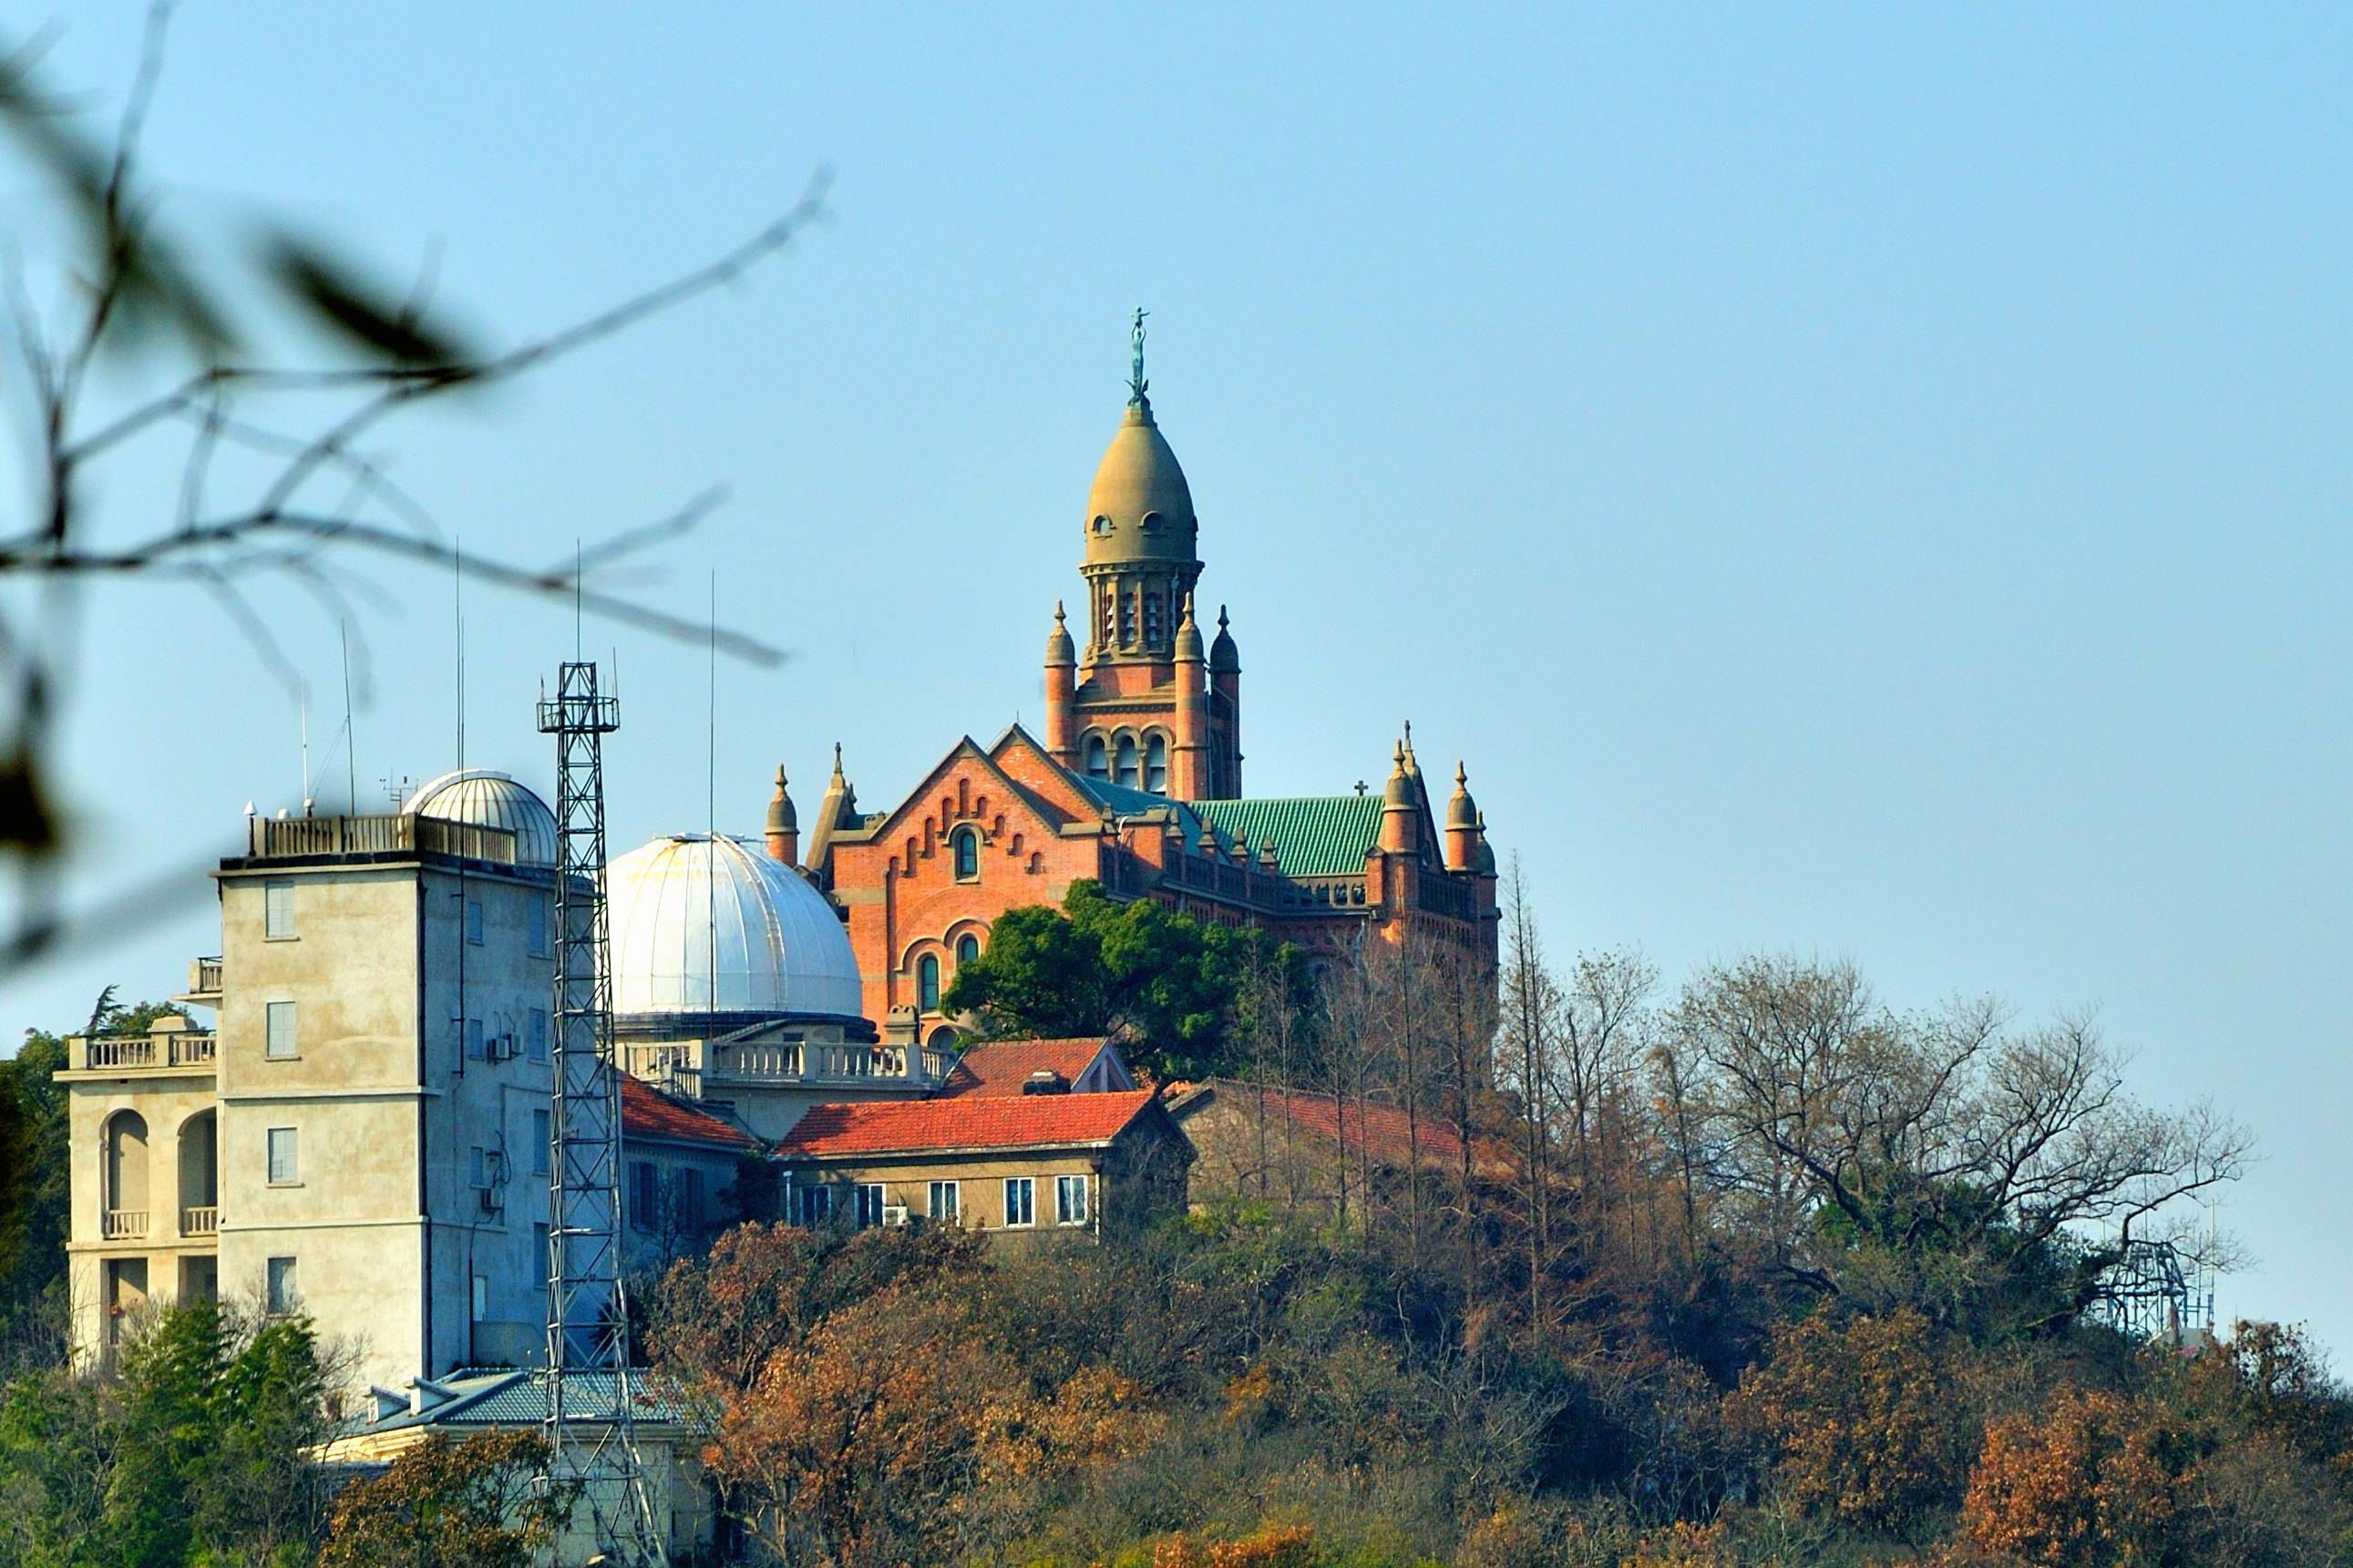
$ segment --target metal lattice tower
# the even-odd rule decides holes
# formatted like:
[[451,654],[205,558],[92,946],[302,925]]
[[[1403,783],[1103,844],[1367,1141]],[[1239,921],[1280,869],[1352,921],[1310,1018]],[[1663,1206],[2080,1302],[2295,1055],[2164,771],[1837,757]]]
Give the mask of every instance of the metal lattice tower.
[[[578,1485],[599,1550],[633,1568],[665,1563],[664,1538],[654,1519],[634,1436],[635,1393],[620,1240],[624,1232],[620,1085],[613,1053],[605,873],[606,839],[600,741],[618,728],[617,699],[599,695],[596,663],[575,660],[561,664],[557,696],[539,703],[538,728],[557,738],[559,855],[554,952],[551,1178],[544,1434],[550,1453],[547,1480]],[[608,1389],[607,1402],[581,1395]]]

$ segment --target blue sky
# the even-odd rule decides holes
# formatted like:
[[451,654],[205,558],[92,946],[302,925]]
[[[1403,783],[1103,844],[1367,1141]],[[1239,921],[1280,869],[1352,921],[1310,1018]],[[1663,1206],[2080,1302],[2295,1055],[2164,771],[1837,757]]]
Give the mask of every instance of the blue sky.
[[[186,6],[150,138],[173,217],[206,231],[267,208],[344,238],[402,278],[437,249],[441,299],[501,341],[559,323],[718,251],[790,203],[816,164],[835,167],[834,220],[778,266],[492,398],[399,428],[385,444],[404,481],[470,544],[536,563],[727,483],[730,504],[633,591],[700,616],[716,574],[720,615],[792,650],[781,669],[722,668],[715,798],[722,825],[754,831],[779,760],[812,805],[837,737],[868,800],[889,800],[957,739],[1039,713],[1038,660],[1054,597],[1073,594],[1084,486],[1121,409],[1126,310],[1150,306],[1155,406],[1194,484],[1210,599],[1230,604],[1244,663],[1251,793],[1324,793],[1378,777],[1402,718],[1428,760],[1463,756],[1501,847],[1522,856],[1555,947],[1640,944],[1669,975],[1759,947],[1857,959],[1899,1005],[1992,991],[2031,1017],[2092,1005],[2155,1101],[2214,1098],[2256,1127],[2265,1159],[2223,1210],[2258,1261],[2222,1287],[2221,1310],[2298,1319],[2353,1347],[2353,1270],[2334,1205],[2353,1177],[2345,969],[2353,545],[2348,546],[2350,17],[2334,7],[1543,7],[1434,18],[1401,9],[1170,7],[1156,15],[790,7],[294,6]],[[298,795],[298,714],[216,608],[186,590],[121,585],[95,595],[67,748],[87,843],[77,898],[185,858]],[[621,658],[626,728],[609,752],[616,847],[705,821],[703,653],[592,627]],[[456,752],[448,584],[391,570],[362,630],[377,676],[357,723],[359,780],[437,773]],[[547,780],[527,703],[572,638],[569,613],[476,591],[469,597],[468,760]],[[164,924],[10,984],[0,1032],[72,1023],[103,983],[161,994],[216,941],[202,901]],[[340,799],[338,627],[283,586],[262,602],[313,681],[316,792]],[[109,101],[129,77],[139,10],[71,7],[51,75]],[[122,530],[168,504],[169,453],[130,458],[97,496]],[[39,193],[11,165],[0,208],[38,272]]]

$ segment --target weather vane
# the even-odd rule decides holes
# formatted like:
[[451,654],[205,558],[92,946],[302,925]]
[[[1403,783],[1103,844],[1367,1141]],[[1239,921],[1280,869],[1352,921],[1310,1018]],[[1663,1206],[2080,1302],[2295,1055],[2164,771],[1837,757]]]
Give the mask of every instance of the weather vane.
[[1139,307],[1134,310],[1132,321],[1132,341],[1133,359],[1131,383],[1132,398],[1139,402],[1145,399],[1149,385],[1144,373],[1146,310]]

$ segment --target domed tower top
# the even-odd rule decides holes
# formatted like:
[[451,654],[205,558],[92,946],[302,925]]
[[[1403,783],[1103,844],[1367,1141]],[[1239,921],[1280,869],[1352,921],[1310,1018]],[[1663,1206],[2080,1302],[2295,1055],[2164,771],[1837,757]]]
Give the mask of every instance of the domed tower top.
[[1091,486],[1084,525],[1082,572],[1090,584],[1089,648],[1092,658],[1169,658],[1181,605],[1200,575],[1197,519],[1187,478],[1154,418],[1143,367],[1145,311],[1137,310],[1132,324],[1134,358],[1127,410],[1102,459]]

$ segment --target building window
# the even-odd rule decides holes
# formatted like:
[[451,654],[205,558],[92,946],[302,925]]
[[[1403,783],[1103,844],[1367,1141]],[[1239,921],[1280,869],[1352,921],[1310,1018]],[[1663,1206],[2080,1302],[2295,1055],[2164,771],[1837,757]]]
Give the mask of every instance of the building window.
[[270,1314],[280,1315],[295,1312],[300,1303],[295,1258],[291,1257],[273,1257],[266,1260],[266,1308]]
[[930,1181],[927,1213],[929,1219],[946,1224],[959,1224],[960,1193],[958,1181]]
[[551,957],[550,928],[551,911],[548,902],[544,899],[533,898],[529,925],[529,955],[535,957]]
[[1121,735],[1117,741],[1114,782],[1125,787],[1139,787],[1138,749],[1135,739],[1131,735]]
[[534,1110],[532,1113],[532,1174],[544,1176],[551,1174],[551,1111],[544,1110]]
[[976,961],[981,953],[978,940],[974,934],[967,933],[958,938],[955,949],[956,962],[959,971]]
[[1008,1228],[1034,1226],[1034,1179],[1029,1177],[1007,1178],[1004,1183],[1005,1212],[1005,1224]]
[[266,1133],[267,1181],[269,1185],[289,1185],[297,1184],[299,1177],[297,1129],[281,1127],[268,1129]]
[[1166,737],[1156,733],[1146,738],[1145,757],[1144,788],[1156,795],[1166,795],[1167,780],[1167,744]]
[[941,992],[941,977],[939,962],[936,956],[926,954],[920,960],[917,967],[919,1003],[920,1010],[928,1013],[935,1012],[939,1009]]
[[478,1190],[487,1190],[490,1185],[489,1163],[487,1150],[481,1146],[473,1146],[469,1152],[469,1185]]
[[1089,1217],[1089,1178],[1083,1174],[1057,1176],[1056,1181],[1056,1224],[1062,1226],[1085,1226]]
[[691,1233],[699,1231],[704,1223],[702,1173],[699,1169],[680,1169],[674,1175],[675,1203],[678,1223],[681,1230]]
[[549,1062],[550,1015],[546,1009],[533,1008],[527,1015],[526,1043],[529,1059],[536,1063]]
[[878,1226],[882,1223],[885,1191],[883,1184],[860,1183],[851,1186],[854,1207],[854,1221],[856,1228],[861,1229]]
[[265,940],[291,940],[295,935],[293,885],[290,881],[274,881],[265,884]]
[[486,1056],[483,1021],[478,1018],[466,1018],[462,1024],[465,1055],[469,1060],[484,1060]]
[[1155,644],[1162,640],[1162,600],[1158,594],[1149,594],[1145,596],[1145,641]]
[[816,1184],[797,1188],[798,1216],[803,1227],[814,1230],[821,1227],[829,1222],[832,1210],[832,1191],[829,1186]]
[[1108,746],[1104,737],[1099,733],[1089,733],[1084,742],[1084,764],[1087,776],[1099,780],[1107,780],[1110,775]]
[[550,1282],[552,1263],[550,1246],[551,1230],[547,1223],[535,1223],[533,1226],[533,1256],[530,1266],[532,1283],[534,1289],[544,1290]]
[[265,1004],[265,1056],[271,1059],[292,1059],[298,1055],[296,1004],[290,1000]]
[[976,830],[967,827],[957,831],[953,838],[954,874],[958,880],[976,880],[979,874],[979,836]]
[[633,1229],[652,1230],[657,1227],[659,1203],[659,1179],[655,1166],[649,1161],[632,1161],[629,1165],[629,1224]]
[[465,937],[468,943],[480,946],[484,942],[482,905],[478,900],[467,900],[465,906],[464,917]]
[[478,1324],[489,1321],[490,1281],[488,1276],[477,1274],[471,1277],[470,1310],[472,1321]]

